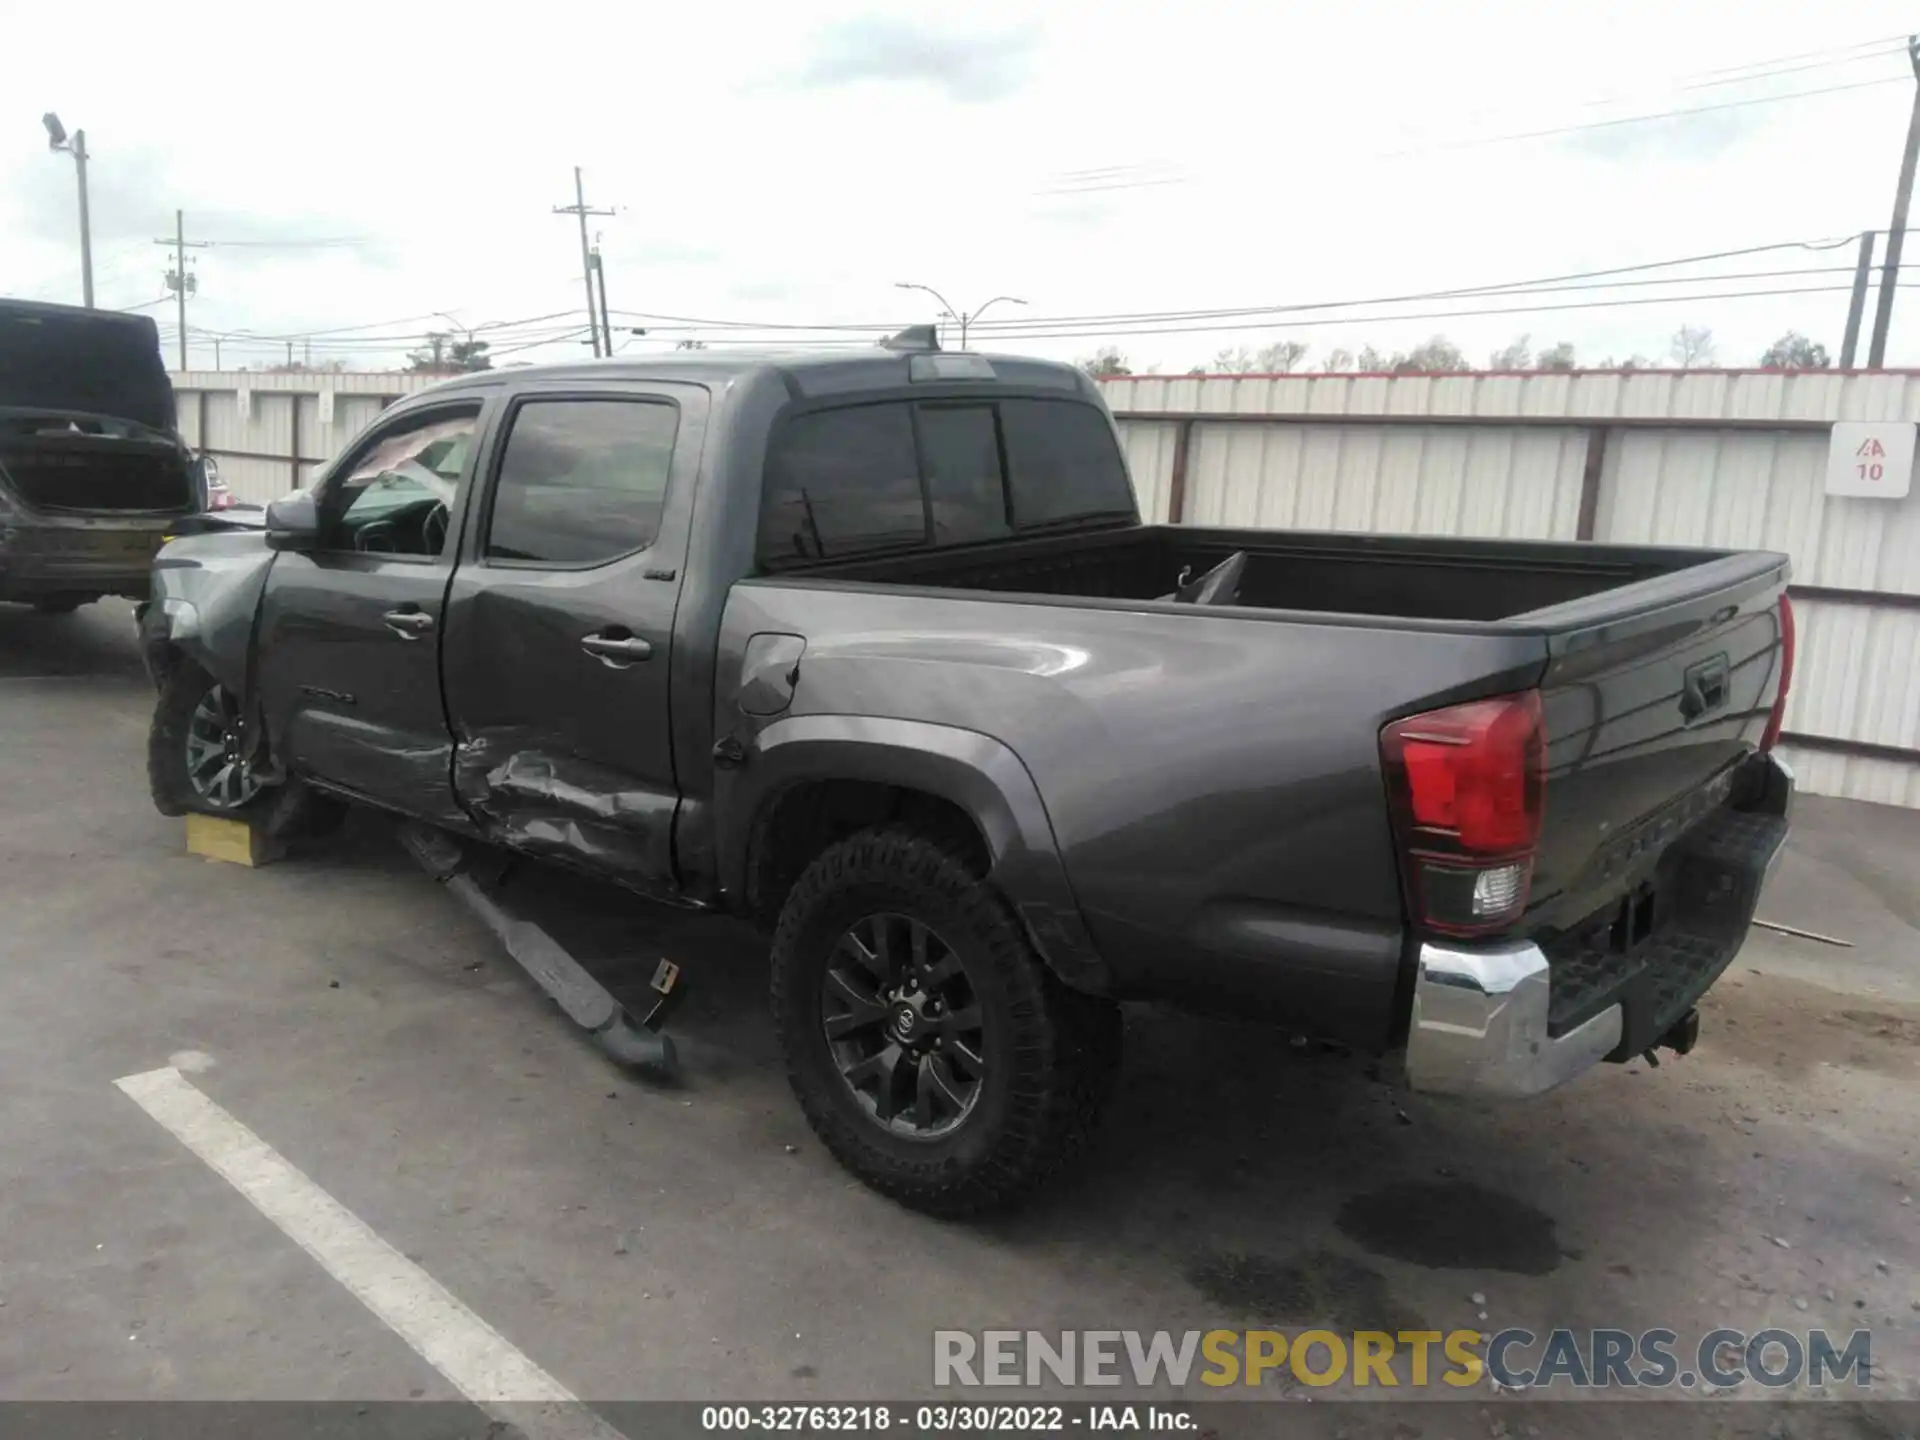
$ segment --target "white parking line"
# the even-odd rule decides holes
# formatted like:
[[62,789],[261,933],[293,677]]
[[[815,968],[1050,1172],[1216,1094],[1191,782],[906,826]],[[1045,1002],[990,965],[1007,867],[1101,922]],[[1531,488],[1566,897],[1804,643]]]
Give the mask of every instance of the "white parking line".
[[235,1188],[393,1330],[467,1398],[498,1419],[523,1430],[529,1440],[625,1440],[576,1397],[424,1271],[401,1254],[275,1150],[189,1082],[176,1068],[170,1066],[116,1080],[115,1085]]

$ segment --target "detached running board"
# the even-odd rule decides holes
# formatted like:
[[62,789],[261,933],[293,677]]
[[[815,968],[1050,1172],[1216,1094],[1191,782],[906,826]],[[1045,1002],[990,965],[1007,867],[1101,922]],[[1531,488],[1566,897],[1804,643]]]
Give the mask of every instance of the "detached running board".
[[421,867],[450,891],[495,934],[509,954],[615,1062],[665,1080],[678,1071],[674,1041],[659,1028],[682,993],[678,967],[663,959],[651,983],[659,998],[642,1022],[635,1023],[618,1000],[539,925],[512,915],[468,870],[466,854],[455,837],[414,820],[400,825],[400,841]]

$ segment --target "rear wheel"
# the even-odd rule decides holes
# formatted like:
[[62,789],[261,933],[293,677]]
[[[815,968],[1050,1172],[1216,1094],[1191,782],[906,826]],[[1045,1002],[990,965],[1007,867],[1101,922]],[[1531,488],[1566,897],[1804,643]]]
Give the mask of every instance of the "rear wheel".
[[1066,989],[1046,967],[1005,902],[950,848],[911,829],[888,827],[862,832],[829,848],[806,870],[784,906],[773,947],[773,1005],[791,1083],[814,1130],[840,1162],[867,1184],[904,1204],[936,1214],[959,1215],[1003,1205],[1028,1193],[1077,1156],[1091,1137],[1117,1071],[1121,1025],[1116,1005]]

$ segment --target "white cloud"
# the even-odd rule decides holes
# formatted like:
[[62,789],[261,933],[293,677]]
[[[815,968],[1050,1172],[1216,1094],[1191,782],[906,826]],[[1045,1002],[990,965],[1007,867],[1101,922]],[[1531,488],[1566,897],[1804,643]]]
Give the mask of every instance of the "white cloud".
[[[1733,86],[1706,72],[1898,35],[1909,18],[1891,0],[1620,2],[1603,11],[1507,0],[1465,6],[1060,2],[1039,11],[993,0],[930,21],[907,4],[578,8],[552,23],[494,24],[469,7],[338,4],[293,13],[207,0],[189,24],[125,2],[94,7],[85,45],[47,8],[9,17],[9,50],[36,58],[0,116],[0,281],[8,292],[77,299],[71,163],[46,151],[38,115],[49,107],[89,133],[100,301],[125,306],[158,297],[174,209],[186,210],[189,238],[237,241],[357,240],[321,250],[230,244],[198,252],[194,328],[276,334],[398,321],[361,337],[423,330],[438,310],[469,326],[579,307],[578,231],[551,208],[572,200],[572,165],[586,167],[589,200],[620,212],[598,219],[614,305],[626,310],[787,323],[910,323],[936,308],[893,282],[928,282],[966,308],[1006,292],[1030,302],[1014,319],[1316,303],[1549,276],[1885,225],[1912,93],[1903,56],[1834,57]],[[1749,361],[1789,326],[1837,348],[1852,250],[1762,254],[1719,271],[1817,270],[1818,274],[1533,297],[1525,305],[1771,287],[1817,293],[1559,313],[1392,319],[1451,307],[1417,302],[1379,308],[1366,323],[1297,326],[1024,340],[1021,346],[1065,358],[1116,343],[1137,361],[1181,370],[1225,346],[1301,337],[1316,348],[1404,347],[1442,330],[1478,359],[1523,331],[1539,345],[1570,339],[1585,359],[1658,353],[1681,322],[1712,326],[1727,361]],[[1883,78],[1897,83],[1529,140],[1498,137]],[[393,364],[408,344],[321,336],[314,353]],[[1920,362],[1920,301],[1901,301],[1892,355]],[[580,345],[559,342],[514,358],[571,358]],[[223,348],[264,364],[279,352],[264,344]],[[635,351],[668,344],[676,333],[657,325]]]

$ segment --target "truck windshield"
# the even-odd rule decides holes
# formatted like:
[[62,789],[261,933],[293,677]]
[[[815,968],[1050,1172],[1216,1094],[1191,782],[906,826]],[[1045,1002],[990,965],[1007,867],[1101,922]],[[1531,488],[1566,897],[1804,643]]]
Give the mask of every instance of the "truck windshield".
[[778,427],[769,448],[759,528],[758,559],[767,566],[1000,538],[1025,530],[1135,514],[1134,500],[1112,427],[1100,409],[1076,400],[1004,398],[875,403],[809,411]]

